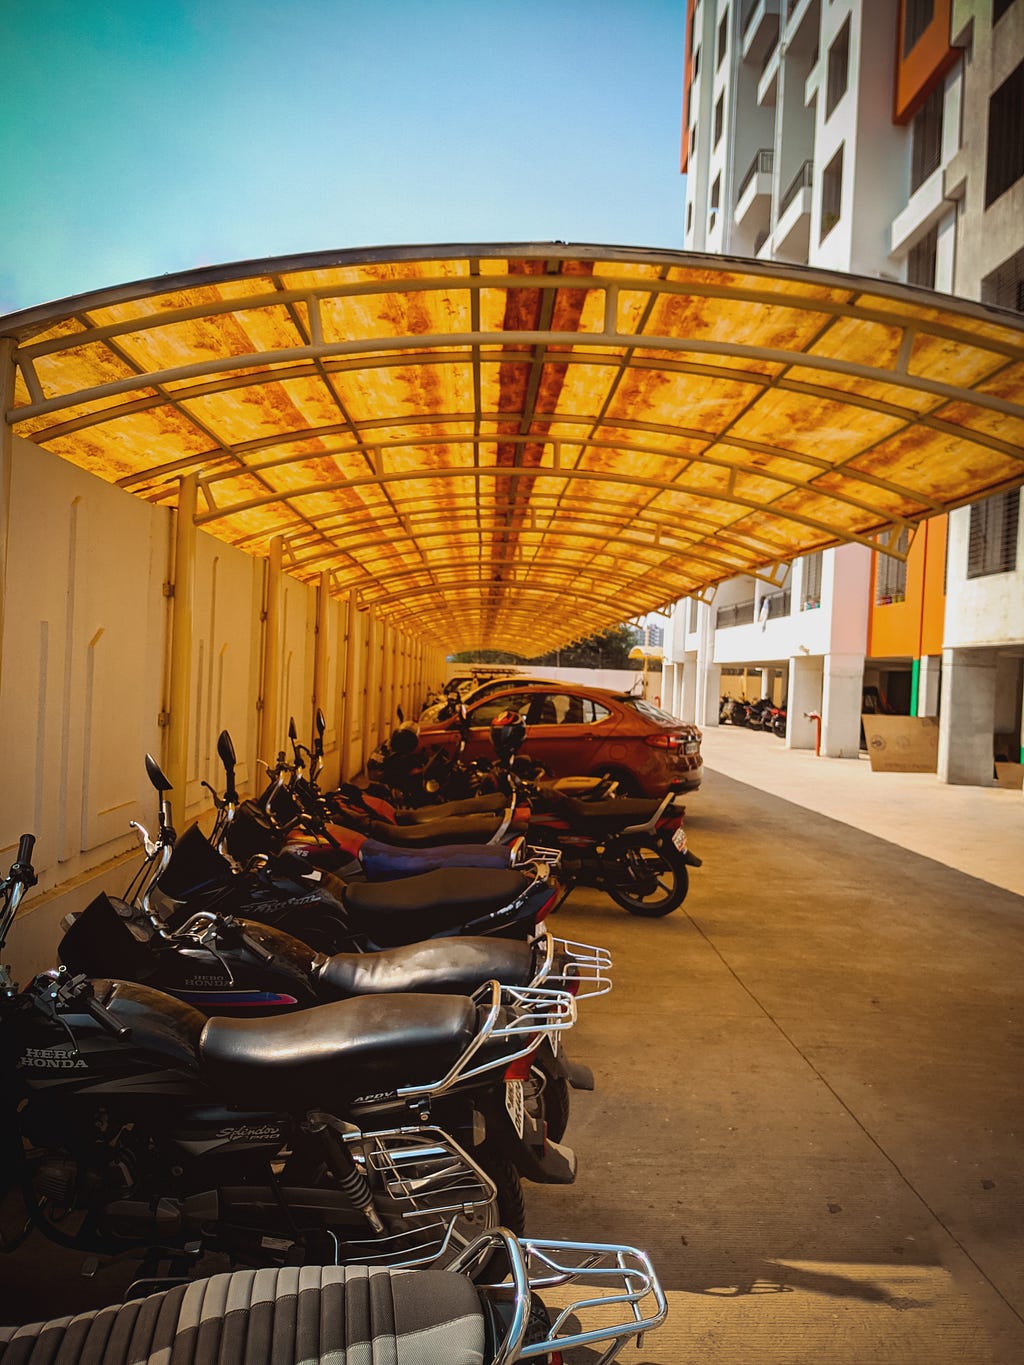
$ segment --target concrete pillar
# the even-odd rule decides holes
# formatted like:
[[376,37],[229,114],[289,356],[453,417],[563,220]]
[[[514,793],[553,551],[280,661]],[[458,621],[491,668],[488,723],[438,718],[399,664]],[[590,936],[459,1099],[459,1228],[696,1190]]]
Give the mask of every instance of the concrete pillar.
[[942,686],[942,708],[940,717],[938,759],[938,776],[942,782],[960,785],[991,786],[993,782],[993,728],[996,694],[996,660],[993,651],[978,649],[945,649],[943,653]]
[[772,678],[773,670],[769,668],[763,668],[760,672],[761,679],[760,694],[760,698],[772,698]]
[[821,753],[828,757],[858,759],[860,750],[860,722],[863,688],[864,654],[830,654],[825,657],[822,700],[822,738]]
[[939,705],[939,686],[942,662],[941,656],[923,656],[919,661],[917,707],[916,714],[920,717],[938,715]]
[[663,664],[662,677],[661,708],[674,715],[678,714],[675,707],[675,699],[677,664],[666,661]]
[[342,676],[342,705],[339,720],[340,780],[347,780],[353,775],[350,754],[356,711],[354,694],[358,662],[358,638],[356,628],[357,615],[354,590],[350,590],[344,608],[344,629],[342,635],[342,662],[339,670]]
[[169,728],[166,743],[167,777],[174,792],[173,799],[178,821],[183,825],[186,819],[191,675],[194,620],[196,538],[195,516],[197,504],[198,478],[195,473],[180,479],[175,529],[175,552],[168,689]]
[[697,711],[697,676],[698,670],[696,656],[689,654],[681,666],[681,675],[677,715],[683,720],[690,723],[696,723]]
[[786,747],[811,750],[815,747],[817,735],[817,722],[808,718],[810,713],[821,714],[823,679],[823,660],[821,656],[793,656],[789,661]]

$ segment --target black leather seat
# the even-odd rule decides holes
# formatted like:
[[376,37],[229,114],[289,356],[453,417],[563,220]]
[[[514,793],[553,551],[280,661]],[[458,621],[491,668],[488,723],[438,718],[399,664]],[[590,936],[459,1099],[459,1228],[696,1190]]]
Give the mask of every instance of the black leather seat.
[[472,1284],[465,1277],[443,1271],[400,1272],[378,1267],[305,1267],[238,1271],[215,1276],[115,1306],[18,1328],[0,1328],[0,1363],[10,1365],[210,1365],[360,1365],[371,1359],[405,1365],[423,1361],[444,1361],[446,1365],[479,1365],[484,1357],[485,1330],[480,1301]]
[[524,942],[488,937],[463,937],[424,942],[373,953],[336,955],[327,959],[318,970],[321,996],[338,999],[373,993],[414,992],[470,994],[485,982],[494,979],[509,985],[527,985],[533,977],[533,949]]
[[587,824],[593,829],[613,831],[633,825],[646,824],[659,808],[662,800],[655,798],[615,798],[599,801],[581,801],[566,797],[566,809],[574,820]]
[[433,821],[484,814],[501,814],[508,807],[508,798],[500,792],[413,809],[398,811],[396,815],[397,822],[401,825],[429,824]]
[[460,843],[485,843],[498,831],[504,818],[502,814],[486,813],[478,816],[471,815],[411,825],[396,825],[377,821],[369,822],[368,833],[372,838],[401,847],[421,848]]
[[444,1075],[476,1034],[477,1011],[466,996],[410,994],[364,996],[270,1018],[210,1018],[199,1040],[203,1077],[234,1102],[284,1103],[290,1107],[314,1107],[339,1094],[350,1099],[364,1094],[390,1091],[399,1086],[429,1082]]
[[508,871],[511,854],[509,846],[478,844],[447,844],[436,847],[399,847],[374,839],[365,839],[359,850],[359,862],[366,875],[372,880],[399,879],[445,869],[490,869]]

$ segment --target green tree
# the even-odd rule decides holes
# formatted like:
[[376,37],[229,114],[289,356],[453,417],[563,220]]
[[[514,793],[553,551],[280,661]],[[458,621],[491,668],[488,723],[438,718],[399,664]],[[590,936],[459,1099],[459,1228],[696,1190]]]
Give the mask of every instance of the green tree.
[[555,667],[623,669],[633,667],[635,662],[629,659],[629,652],[641,640],[641,631],[627,624],[621,624],[603,632],[537,657],[525,658],[507,652],[484,650],[468,651],[454,655],[452,661],[462,663],[483,663],[548,666]]

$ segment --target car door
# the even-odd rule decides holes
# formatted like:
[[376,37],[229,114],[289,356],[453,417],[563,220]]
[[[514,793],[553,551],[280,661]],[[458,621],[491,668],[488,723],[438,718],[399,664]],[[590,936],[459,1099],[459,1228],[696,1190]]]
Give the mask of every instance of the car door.
[[525,716],[529,705],[530,694],[509,692],[490,696],[467,709],[466,747],[462,756],[467,763],[478,760],[491,761],[495,755],[490,730],[492,721],[499,715],[508,710],[516,711]]
[[586,774],[601,762],[601,754],[612,729],[612,712],[593,698],[569,691],[554,689],[550,692],[534,693],[527,716],[527,735],[523,751],[557,777]]

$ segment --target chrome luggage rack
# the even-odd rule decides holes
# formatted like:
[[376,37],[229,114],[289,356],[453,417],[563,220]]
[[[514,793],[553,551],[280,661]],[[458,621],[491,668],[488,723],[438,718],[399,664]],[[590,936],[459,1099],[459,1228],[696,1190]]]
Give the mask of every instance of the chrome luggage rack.
[[612,989],[611,973],[612,961],[610,952],[604,948],[556,937],[547,931],[542,931],[534,940],[534,947],[544,955],[531,985],[569,991],[577,1001],[606,994]]
[[[446,1267],[451,1270],[473,1273],[473,1269],[486,1266],[485,1276],[494,1272],[488,1258],[504,1252],[496,1261],[509,1267],[501,1283],[477,1283],[490,1296],[507,1299],[511,1312],[507,1335],[494,1352],[493,1365],[506,1365],[580,1347],[606,1345],[600,1356],[587,1356],[593,1365],[607,1365],[633,1337],[639,1347],[644,1332],[659,1327],[667,1315],[667,1301],[646,1253],[623,1245],[526,1239],[520,1243],[502,1228],[484,1234]],[[552,1320],[545,1340],[526,1344],[531,1294],[569,1284],[582,1287],[584,1295],[561,1307],[553,1303],[568,1296],[544,1295],[544,1300]]]
[[459,1250],[462,1243],[456,1230],[456,1219],[479,1215],[481,1220],[498,1195],[493,1181],[450,1135],[435,1127],[407,1127],[364,1132],[346,1127],[343,1136],[351,1155],[370,1183],[377,1212],[393,1227],[400,1222],[406,1225],[388,1235],[361,1240],[345,1239],[344,1262],[354,1264],[377,1264],[399,1269],[431,1265],[450,1252]]
[[[439,1081],[399,1087],[395,1092],[399,1098],[418,1096],[433,1098],[459,1084],[496,1070],[504,1071],[512,1062],[531,1055],[546,1037],[558,1034],[572,1027],[577,1017],[576,1001],[568,990],[503,985],[495,980],[485,983],[470,997],[475,1005],[487,1012],[473,1039],[444,1077]],[[487,1051],[486,1058],[478,1056],[485,1047]]]
[[555,868],[559,867],[562,859],[561,850],[537,845],[526,845],[525,856],[526,860],[548,865]]

